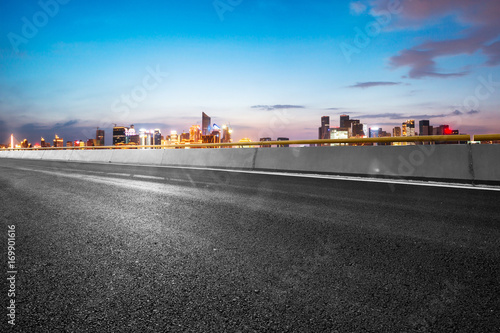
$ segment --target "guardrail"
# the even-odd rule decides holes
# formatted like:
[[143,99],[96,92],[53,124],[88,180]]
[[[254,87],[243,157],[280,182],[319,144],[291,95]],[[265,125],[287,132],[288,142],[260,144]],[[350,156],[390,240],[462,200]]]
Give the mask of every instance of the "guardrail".
[[15,148],[5,148],[1,150],[89,150],[112,149],[142,149],[146,148],[163,149],[178,149],[201,148],[228,147],[266,147],[274,145],[278,146],[289,145],[305,145],[318,144],[322,145],[333,144],[349,144],[372,143],[412,142],[450,142],[491,141],[500,140],[500,134],[488,134],[484,135],[451,135],[429,136],[390,137],[370,138],[329,139],[299,140],[277,141],[264,141],[248,142],[226,143],[202,143],[192,144],[188,143],[184,144],[152,145],[126,145],[104,146],[85,146],[63,147]]

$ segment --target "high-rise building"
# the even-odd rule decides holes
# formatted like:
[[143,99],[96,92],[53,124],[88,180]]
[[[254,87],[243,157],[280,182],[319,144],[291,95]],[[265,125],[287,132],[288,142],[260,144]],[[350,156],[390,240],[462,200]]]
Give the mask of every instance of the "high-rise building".
[[161,145],[161,133],[160,129],[155,129],[153,132],[153,145]]
[[394,127],[393,130],[393,137],[400,137],[401,135],[401,127]]
[[105,144],[105,131],[98,128],[97,127],[96,134],[96,138],[94,142],[96,146],[104,146]]
[[330,121],[329,116],[325,116],[321,117],[321,127],[319,127],[319,130],[318,139],[329,139],[330,137]]
[[432,135],[432,132],[429,134],[429,130],[430,122],[429,120],[420,120],[419,123],[419,133],[417,133],[421,136],[424,135],[428,135]]
[[223,125],[222,128],[222,137],[221,142],[224,143],[231,143],[232,141],[232,129],[227,125]]
[[346,121],[349,121],[349,115],[340,115],[340,122],[339,127],[342,128],[348,128],[350,127],[350,123],[348,124],[347,125]]
[[124,144],[128,143],[126,137],[127,137],[126,133],[127,133],[129,129],[128,127],[120,126],[116,126],[116,124],[113,128],[113,145]]
[[47,147],[51,147],[50,143],[45,141],[45,140],[42,136],[41,138],[41,143],[40,145],[42,148]]
[[57,134],[56,134],[54,139],[53,142],[53,147],[62,147],[64,146],[64,142],[62,138],[59,138]]
[[402,136],[415,136],[415,121],[413,120],[407,120],[406,122],[402,123]]
[[194,125],[190,127],[189,134],[189,140],[193,142],[193,143],[197,143],[201,142],[201,134],[202,136],[201,130],[199,125]]
[[351,124],[351,136],[356,137],[363,137],[368,135],[369,134],[364,132],[365,129],[363,124],[359,123],[359,120],[350,120]]
[[211,119],[208,115],[203,112],[202,113],[202,135],[208,135],[210,134],[212,130],[211,125]]

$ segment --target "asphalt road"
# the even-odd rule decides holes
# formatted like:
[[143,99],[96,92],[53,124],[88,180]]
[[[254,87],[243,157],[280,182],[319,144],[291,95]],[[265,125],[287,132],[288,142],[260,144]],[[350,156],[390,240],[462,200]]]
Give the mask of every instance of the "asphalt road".
[[[11,328],[4,313],[1,326],[13,331],[34,332],[449,332],[500,332],[500,191],[422,186],[185,169],[0,159],[0,213],[3,237],[2,262],[6,272],[7,225],[16,225],[16,325]],[[8,285],[4,278],[2,308],[6,313]]]

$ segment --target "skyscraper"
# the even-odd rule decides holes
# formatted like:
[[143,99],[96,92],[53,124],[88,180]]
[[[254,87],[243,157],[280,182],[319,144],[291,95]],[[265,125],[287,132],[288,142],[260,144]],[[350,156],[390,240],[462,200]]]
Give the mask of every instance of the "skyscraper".
[[126,142],[126,131],[128,131],[128,128],[123,126],[116,126],[116,124],[113,128],[113,145],[121,144],[125,144]]
[[104,146],[105,144],[105,140],[104,142],[105,136],[105,131],[98,128],[97,127],[96,134],[95,145],[98,146]]
[[201,133],[200,126],[198,125],[194,125],[190,127],[189,133],[190,141],[193,141],[191,142],[195,143],[201,142]]
[[208,115],[203,112],[202,113],[202,135],[209,135],[211,131],[211,119]]
[[62,138],[59,138],[57,134],[56,134],[54,139],[53,142],[53,147],[63,147],[63,142],[64,142]]
[[432,135],[432,132],[429,134],[429,130],[430,122],[429,120],[420,120],[419,123],[419,133],[417,134],[421,135]]
[[346,121],[349,121],[349,115],[340,115],[340,122],[339,127],[342,128],[350,128],[350,124],[347,124]]
[[153,141],[153,145],[161,145],[161,133],[160,129],[155,129],[153,133],[154,133]]
[[321,117],[321,127],[319,127],[319,130],[318,139],[330,139],[330,135],[329,133],[330,129],[330,125],[329,116],[325,116]]

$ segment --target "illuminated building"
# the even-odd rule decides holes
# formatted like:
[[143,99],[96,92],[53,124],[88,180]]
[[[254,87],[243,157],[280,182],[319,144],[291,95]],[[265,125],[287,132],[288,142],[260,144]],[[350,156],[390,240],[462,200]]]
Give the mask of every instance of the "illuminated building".
[[116,124],[114,128],[113,126],[113,145],[124,144],[126,144],[126,133],[129,129],[128,127],[120,126],[116,126]]
[[176,131],[171,131],[171,133],[168,137],[167,135],[167,139],[169,143],[170,144],[174,144],[178,143],[178,135]]
[[[249,138],[243,138],[238,141],[240,143],[246,143],[251,142],[253,141]],[[245,145],[247,146],[241,146],[244,148],[253,148],[253,146],[249,145]]]
[[407,120],[406,122],[402,123],[402,136],[415,136],[415,121],[413,120]]
[[223,125],[222,130],[222,138],[221,142],[224,143],[230,143],[232,142],[232,138],[231,138],[233,130],[227,125]]
[[[279,137],[278,136],[277,141],[289,141],[289,138],[285,137]],[[281,145],[276,145],[279,147],[289,147],[289,144],[279,144]]]
[[105,144],[105,131],[98,128],[97,129],[96,131],[95,146],[104,146]]
[[400,137],[401,135],[401,127],[394,127],[393,130],[393,137]]
[[[265,138],[261,138],[258,140],[262,142],[265,141],[271,141],[273,140],[269,137],[263,137]],[[259,147],[271,147],[271,145],[264,144]]]
[[41,144],[40,144],[42,148],[47,147],[51,147],[50,143],[46,142],[44,138],[42,136],[41,140]]
[[180,139],[179,137],[180,142],[185,143],[190,141],[190,133],[187,133],[183,131],[183,132],[184,133],[180,134]]
[[202,113],[202,135],[208,135],[210,134],[212,130],[211,125],[211,118],[203,112]]
[[66,141],[66,147],[70,147],[74,146],[73,141]]
[[[331,128],[330,133],[330,139],[348,139],[349,135],[348,133],[350,132],[344,128]],[[345,145],[345,143],[332,143],[331,146],[334,146]]]
[[86,146],[95,146],[95,139],[88,139],[86,143]]
[[20,147],[23,148],[31,148],[32,145],[29,143],[27,139],[25,139],[21,142]]
[[200,143],[201,141],[201,137],[202,133],[199,125],[194,125],[190,127],[189,134],[189,140],[193,142],[194,143]]
[[[414,120],[407,120],[406,122],[402,123],[402,136],[405,137],[415,136],[415,124]],[[415,145],[415,142],[404,142],[400,144],[403,145]]]
[[63,147],[63,143],[64,143],[63,139],[58,137],[57,133],[55,136],[55,139],[53,141],[53,147]]

